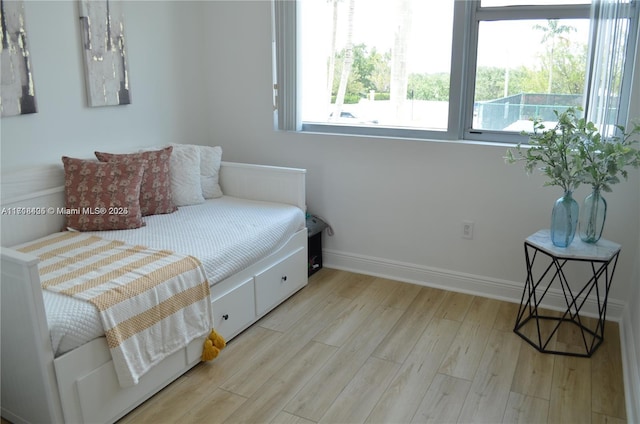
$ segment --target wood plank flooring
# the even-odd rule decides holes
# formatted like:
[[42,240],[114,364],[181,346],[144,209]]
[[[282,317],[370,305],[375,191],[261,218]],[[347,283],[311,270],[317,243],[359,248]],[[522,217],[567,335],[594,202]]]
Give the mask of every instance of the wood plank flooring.
[[[608,322],[604,342],[591,359],[541,354],[512,332],[518,305],[480,297],[451,292],[325,268],[310,278],[309,285],[232,341],[216,360],[198,365],[122,419],[119,423],[237,423],[241,422],[306,423],[500,423],[626,423],[619,333],[617,323]],[[572,343],[572,336],[559,334],[553,343]]]

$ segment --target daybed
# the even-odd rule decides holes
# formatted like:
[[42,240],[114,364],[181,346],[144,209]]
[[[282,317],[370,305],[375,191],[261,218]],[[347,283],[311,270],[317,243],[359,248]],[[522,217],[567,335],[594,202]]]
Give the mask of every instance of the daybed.
[[[135,385],[124,388],[119,384],[104,337],[100,337],[58,356],[52,346],[44,305],[37,258],[2,246],[1,311],[1,340],[2,416],[12,422],[84,422],[99,423],[116,421],[200,361],[203,339],[196,340],[155,366]],[[307,231],[301,227],[275,251],[219,281],[211,282],[211,298],[215,329],[229,341],[307,283]],[[46,213],[16,214],[17,208],[58,208],[64,206],[63,177],[59,169],[45,168],[3,176],[2,185],[2,228],[2,245],[13,246],[60,231],[64,224],[64,215]],[[305,170],[298,169],[222,162],[220,170],[220,185],[224,194],[222,201],[236,198],[293,205],[305,211]]]

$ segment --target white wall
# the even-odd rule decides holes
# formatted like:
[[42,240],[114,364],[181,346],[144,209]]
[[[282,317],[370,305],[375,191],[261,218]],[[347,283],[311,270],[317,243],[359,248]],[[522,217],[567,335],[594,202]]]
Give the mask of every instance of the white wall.
[[[543,187],[544,178],[526,176],[520,166],[504,164],[505,147],[459,143],[432,142],[347,136],[278,132],[273,130],[272,120],[270,3],[265,1],[207,2],[205,16],[209,24],[206,29],[211,74],[210,97],[210,131],[215,142],[223,145],[225,159],[308,168],[307,193],[309,211],[329,219],[336,236],[323,238],[328,265],[350,267],[372,272],[387,273],[406,279],[432,278],[442,284],[455,283],[458,289],[472,289],[482,282],[494,294],[505,288],[504,296],[513,296],[515,287],[519,291],[525,276],[522,240],[540,228],[548,228],[552,203],[561,194],[559,188]],[[604,237],[622,244],[623,248],[611,293],[611,304],[618,306],[616,319],[631,293],[633,270],[637,262],[640,204],[638,171],[632,171],[630,181],[619,184],[607,197],[609,208]],[[461,236],[461,220],[475,221],[474,240],[463,240]],[[588,193],[588,187],[580,187],[575,196],[580,201]],[[225,38],[234,42],[213,42]]]
[[[627,369],[625,373],[627,397],[628,422],[635,422],[640,421],[640,251],[638,251],[636,259],[636,265],[634,271],[634,275],[631,282],[632,287],[630,296],[623,317],[622,328],[623,346],[625,350]],[[640,180],[636,188],[640,191]],[[636,61],[640,64],[640,58]],[[640,111],[640,106],[636,110]],[[640,234],[639,236],[639,246],[640,244]],[[638,219],[640,222],[640,213]]]
[[202,2],[123,2],[126,41],[129,56],[132,104],[125,106],[90,108],[86,106],[83,66],[81,52],[78,7],[75,1],[25,1],[25,12],[38,106],[38,114],[2,118],[1,123],[1,165],[3,173],[26,166],[60,164],[60,156],[92,157],[94,150],[125,150],[135,146],[184,141],[204,142],[206,113],[203,107],[203,84],[206,78],[201,65],[202,27],[192,23],[200,14]]
[[[623,352],[625,356],[627,367],[625,374],[625,379],[627,399],[628,422],[640,422],[640,233],[638,233],[639,247],[636,251],[634,272],[632,277],[630,294],[621,325],[621,331],[623,339]],[[636,117],[635,122],[640,120],[640,99],[640,53],[640,45],[637,46],[634,80],[634,85],[630,110],[630,117]],[[635,183],[636,190],[640,193],[640,177]],[[640,40],[640,26],[637,27],[638,36]],[[637,218],[640,222],[640,213]],[[628,127],[632,126],[630,121]]]

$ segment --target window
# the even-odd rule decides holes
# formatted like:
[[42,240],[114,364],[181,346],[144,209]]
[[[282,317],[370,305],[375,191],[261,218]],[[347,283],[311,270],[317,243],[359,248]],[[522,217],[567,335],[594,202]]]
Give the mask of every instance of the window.
[[589,19],[527,19],[515,20],[480,21],[478,26],[477,59],[474,87],[472,131],[533,131],[532,117],[548,121],[554,121],[554,110],[562,111],[571,106],[583,105],[588,53]]
[[[438,131],[447,129],[452,28],[453,24],[453,0],[441,0],[433,2],[407,0],[392,2],[385,0],[349,0],[345,1],[301,1],[301,54],[302,64],[301,87],[302,93],[301,114],[303,122],[414,128],[427,128]],[[338,110],[350,113],[356,118],[349,122],[333,119]],[[438,43],[430,43],[425,40],[438,40]]]
[[[522,131],[531,130],[533,117],[553,122],[554,112],[577,106],[586,108],[614,110],[605,123],[624,122],[629,89],[632,61],[623,59],[633,54],[635,29],[638,13],[636,2],[627,0],[598,0],[595,6],[585,0],[526,0],[298,0],[274,0],[277,74],[277,114],[283,129],[383,136],[440,139],[463,139],[517,142]],[[610,26],[595,23],[606,20],[599,11],[614,2],[618,19]],[[603,106],[596,98],[604,97],[615,98],[618,105]],[[615,42],[601,40],[612,28],[617,28]],[[611,84],[602,89],[602,78],[616,81],[614,95]],[[608,72],[597,71],[604,60]],[[614,61],[603,50],[613,51]],[[289,125],[282,125],[282,118],[288,119]]]

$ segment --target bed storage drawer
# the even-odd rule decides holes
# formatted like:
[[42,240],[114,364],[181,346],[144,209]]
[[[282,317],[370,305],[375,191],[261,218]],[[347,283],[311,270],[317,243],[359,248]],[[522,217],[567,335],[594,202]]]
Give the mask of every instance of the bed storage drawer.
[[257,316],[261,316],[305,285],[307,281],[306,256],[306,250],[301,247],[270,268],[260,273],[255,276],[256,306],[256,312]]
[[255,320],[255,306],[253,279],[252,277],[240,285],[212,302],[215,329],[219,333],[227,340],[236,335]]

